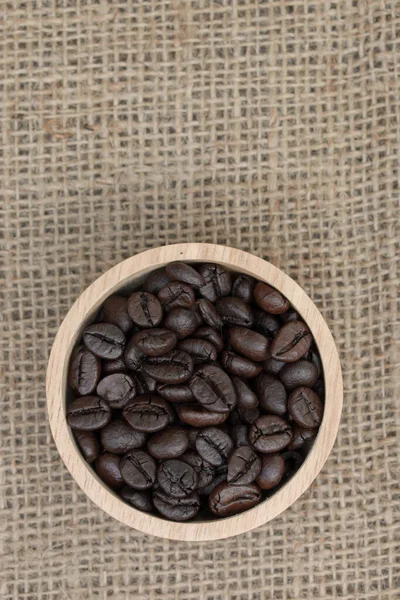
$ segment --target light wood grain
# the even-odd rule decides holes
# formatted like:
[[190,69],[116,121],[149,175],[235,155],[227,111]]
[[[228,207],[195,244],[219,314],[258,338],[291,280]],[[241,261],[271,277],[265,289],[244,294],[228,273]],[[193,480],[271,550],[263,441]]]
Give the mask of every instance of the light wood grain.
[[[145,533],[172,539],[191,541],[199,541],[220,539],[246,532],[271,520],[287,508],[310,486],[328,457],[336,437],[341,415],[343,390],[340,363],[336,347],[328,327],[319,311],[302,289],[290,278],[270,263],[240,250],[218,245],[194,244],[179,244],[151,249],[128,259],[110,269],[85,290],[72,307],[60,327],[52,348],[47,373],[47,404],[51,429],[59,452],[71,475],[92,501],[109,514],[123,523]],[[245,513],[221,520],[175,523],[139,511],[129,506],[107,489],[81,456],[66,421],[67,370],[71,352],[83,329],[106,298],[113,293],[154,269],[176,260],[218,263],[234,271],[245,273],[272,285],[286,296],[310,327],[319,349],[324,371],[326,395],[324,416],[319,433],[310,453],[301,468],[286,485],[270,498]]]

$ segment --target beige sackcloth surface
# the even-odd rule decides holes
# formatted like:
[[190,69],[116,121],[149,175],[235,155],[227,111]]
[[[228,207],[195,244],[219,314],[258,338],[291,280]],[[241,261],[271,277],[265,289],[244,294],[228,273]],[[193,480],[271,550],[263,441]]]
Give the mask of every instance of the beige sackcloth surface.
[[[0,174],[3,245],[2,307],[1,518],[2,549],[0,595],[2,599],[74,600],[107,599],[171,600],[394,599],[400,598],[399,434],[398,321],[396,284],[399,280],[400,3],[380,0],[270,0],[127,0],[94,2],[81,0],[0,1]],[[107,268],[144,249],[182,241],[213,242],[238,247],[270,260],[302,285],[325,316],[340,350],[345,386],[344,412],[337,443],[321,474],[299,501],[276,520],[244,536],[211,543],[185,543],[156,539],[131,530],[104,514],[79,490],[59,458],[49,430],[46,411],[45,374],[49,352],[59,324],[78,295]]]

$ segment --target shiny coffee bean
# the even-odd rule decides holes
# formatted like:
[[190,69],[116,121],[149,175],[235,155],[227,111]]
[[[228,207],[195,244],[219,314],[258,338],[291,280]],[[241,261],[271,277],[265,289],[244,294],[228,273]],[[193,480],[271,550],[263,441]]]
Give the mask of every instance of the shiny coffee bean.
[[184,351],[191,355],[195,363],[199,363],[211,361],[215,361],[217,358],[217,353],[216,349],[211,342],[198,338],[186,338],[180,341],[178,345],[179,349]]
[[216,308],[224,324],[231,325],[235,325],[243,327],[252,327],[254,320],[254,316],[251,307],[244,301],[240,298],[229,296],[219,299],[216,303]]
[[164,399],[155,395],[147,394],[135,398],[125,406],[122,413],[125,420],[136,430],[147,433],[153,433],[163,429],[172,422],[173,418],[171,414],[171,409]]
[[128,298],[128,313],[135,324],[144,328],[156,327],[160,324],[163,317],[163,309],[157,297],[147,292],[143,292],[135,292]]
[[183,339],[192,335],[198,327],[198,321],[196,316],[193,311],[183,308],[175,308],[168,313],[164,320],[164,327],[174,332],[178,339]]
[[256,387],[256,391],[261,407],[265,412],[275,414],[283,417],[287,411],[287,393],[283,384],[275,377],[266,373],[261,373],[257,379]]
[[123,354],[125,346],[125,335],[117,326],[106,323],[101,323],[88,326],[83,333],[83,343],[91,352],[100,358],[107,359],[114,359],[119,358]]
[[68,375],[68,383],[75,393],[82,396],[92,394],[95,389],[101,374],[101,360],[83,346],[79,346],[72,354]]
[[200,508],[200,500],[198,494],[194,492],[190,495],[183,498],[175,498],[170,496],[161,489],[157,489],[153,495],[153,501],[154,505],[160,514],[167,519],[180,522],[181,521],[186,521],[193,518],[198,512]]
[[262,282],[258,282],[254,289],[254,297],[257,304],[265,311],[271,314],[281,314],[288,310],[290,305],[288,300],[279,292],[274,288]]
[[180,460],[190,465],[195,471],[198,477],[197,488],[201,488],[205,486],[209,485],[215,476],[215,469],[208,463],[203,460],[198,453],[192,450],[189,450],[180,457]]
[[117,326],[125,334],[132,328],[133,322],[129,315],[127,308],[128,304],[128,299],[122,296],[116,295],[112,295],[106,299],[103,305],[103,321]]
[[210,301],[204,298],[197,301],[197,306],[201,317],[204,324],[208,326],[213,328],[218,329],[222,328],[223,322],[214,305]]
[[309,429],[295,425],[293,428],[293,435],[292,440],[288,448],[290,450],[297,450],[307,445],[312,445],[312,443],[316,437],[318,430],[316,429]]
[[121,458],[120,464],[121,474],[124,481],[131,487],[138,490],[143,490],[148,489],[155,483],[156,477],[156,464],[153,458],[146,452],[140,449],[136,449]]
[[211,342],[216,349],[218,354],[224,347],[223,339],[220,333],[214,329],[209,327],[201,327],[195,331],[194,337],[202,339]]
[[182,262],[179,261],[168,264],[166,267],[166,272],[172,282],[173,280],[185,283],[194,288],[199,288],[205,285],[205,281],[203,277],[191,266]]
[[261,310],[254,310],[254,329],[266,337],[268,340],[272,341],[280,328],[281,324],[278,318]]
[[200,295],[214,303],[217,299],[230,294],[232,285],[230,273],[222,266],[214,264],[204,264],[199,267],[198,271],[205,281],[205,285],[200,288]]
[[207,462],[216,467],[226,463],[234,447],[233,442],[229,435],[225,433],[220,429],[215,427],[208,427],[210,428],[201,429],[196,438],[196,449],[200,456]]
[[114,454],[125,454],[131,450],[140,448],[146,444],[147,436],[145,433],[134,430],[128,423],[120,419],[115,419],[109,423],[101,430],[100,435],[101,444],[104,449]]
[[100,429],[106,425],[111,419],[111,411],[109,406],[103,399],[96,396],[83,396],[85,397],[80,397],[73,401],[67,410],[67,421],[71,428],[74,429],[86,431],[92,431]]
[[323,412],[323,404],[318,395],[311,389],[303,386],[292,391],[288,399],[288,410],[290,415],[297,425],[307,428],[314,428],[319,426],[322,420]]
[[125,484],[121,474],[120,465],[120,457],[108,452],[104,452],[98,456],[95,464],[95,468],[97,473],[102,480],[104,482],[113,489],[119,489]]
[[151,377],[147,373],[143,372],[145,371],[135,372],[135,378],[137,385],[137,395],[150,394],[155,394],[158,383]]
[[232,296],[240,298],[247,303],[251,303],[253,297],[253,293],[256,282],[253,278],[247,275],[241,274],[235,280],[232,287]]
[[157,393],[162,397],[169,402],[176,404],[193,402],[195,399],[189,386],[190,385],[184,384],[178,385],[157,383]]
[[267,454],[277,452],[288,446],[292,438],[292,430],[289,424],[284,420],[278,416],[272,415],[265,415],[259,417],[249,428],[249,442],[256,451]]
[[262,367],[260,363],[255,363],[249,359],[227,350],[224,350],[221,354],[221,364],[225,370],[233,375],[235,375],[244,379],[248,379],[256,377],[262,371]]
[[196,428],[200,428],[220,425],[227,419],[229,412],[221,413],[211,412],[198,403],[183,404],[177,406],[178,415],[181,421]]
[[295,362],[304,356],[308,351],[312,343],[312,336],[310,331],[306,324],[301,321],[294,321],[286,324],[278,331],[271,345],[270,349],[271,357],[284,362]]
[[177,343],[177,338],[174,332],[169,331],[168,329],[158,328],[153,328],[140,331],[133,335],[132,339],[132,343],[136,345],[139,350],[144,354],[151,357],[156,357],[161,356],[174,349]]
[[161,268],[156,270],[149,274],[144,282],[143,287],[143,291],[150,293],[156,296],[160,290],[171,280],[167,274],[165,269]]
[[175,308],[189,308],[195,303],[195,294],[192,287],[184,283],[177,281],[171,281],[159,291],[157,297],[164,309],[167,312]]
[[178,426],[171,426],[151,436],[147,444],[147,449],[150,455],[159,460],[162,460],[176,458],[183,454],[188,448],[189,443],[187,434],[183,428]]
[[243,512],[255,506],[261,499],[261,492],[259,488],[253,484],[239,486],[231,486],[226,483],[222,483],[213,489],[209,496],[208,506],[213,514],[219,517],[225,517]]
[[254,450],[249,446],[241,446],[235,450],[229,459],[228,466],[227,482],[231,485],[246,485],[252,483],[258,475],[261,469],[261,460]]
[[172,350],[172,351],[159,357],[149,357],[145,364],[142,366],[144,371],[158,382],[172,384],[179,384],[188,380],[192,375],[194,368],[194,363],[192,357],[186,352],[179,350]]
[[233,327],[229,329],[229,342],[234,350],[255,362],[261,362],[266,360],[269,356],[269,340],[261,334],[251,330],[241,327]]
[[190,379],[189,384],[193,394],[197,401],[201,403],[206,409],[213,412],[224,413],[229,412],[236,405],[236,393],[231,380],[227,374],[221,369],[213,365],[200,366]]
[[301,320],[299,315],[294,309],[290,308],[287,311],[280,315],[280,317],[283,323],[288,323],[286,322]]
[[80,448],[85,459],[88,463],[92,463],[98,457],[100,449],[100,445],[95,433],[91,431],[84,431],[74,430],[74,436],[79,447]]
[[104,399],[111,408],[116,409],[122,409],[129,401],[135,397],[136,393],[136,382],[131,376],[120,373],[114,373],[116,374],[109,375],[103,378],[97,386],[97,395]]
[[318,369],[312,362],[305,360],[300,360],[294,363],[287,363],[283,369],[279,373],[279,377],[287,390],[291,391],[297,387],[304,386],[312,388],[318,378]]
[[121,498],[135,508],[142,511],[147,512],[152,512],[153,508],[153,503],[150,491],[139,491],[133,489],[126,484],[122,489],[120,493]]
[[113,360],[102,360],[102,372],[103,376],[110,375],[114,373],[121,373],[126,371],[126,365],[123,357]]
[[237,400],[237,408],[240,410],[253,410],[258,408],[259,402],[257,396],[249,386],[246,382],[237,377],[232,377],[232,381],[236,392]]
[[280,361],[278,361],[272,358],[268,359],[262,363],[263,369],[266,373],[270,374],[275,376],[279,374],[281,370],[287,363]]
[[142,367],[148,357],[138,348],[133,339],[130,339],[126,347],[124,355],[124,361],[128,369],[132,371],[139,371]]
[[284,473],[285,462],[280,454],[271,454],[262,456],[261,461],[261,469],[255,483],[263,490],[269,490],[277,486],[280,482]]
[[161,461],[157,471],[157,480],[162,489],[171,496],[177,498],[183,498],[191,495],[197,487],[198,481],[198,476],[194,469],[187,463],[181,460],[175,459]]
[[234,443],[235,447],[247,446],[249,445],[248,436],[248,426],[243,423],[236,423],[238,424],[232,425],[231,432],[232,439]]

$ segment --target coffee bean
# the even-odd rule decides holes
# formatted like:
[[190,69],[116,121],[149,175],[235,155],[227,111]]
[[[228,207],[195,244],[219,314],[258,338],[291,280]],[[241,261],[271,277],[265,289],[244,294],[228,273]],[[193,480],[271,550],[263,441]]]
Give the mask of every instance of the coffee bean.
[[232,296],[240,298],[247,303],[251,303],[253,297],[253,293],[256,282],[253,278],[247,275],[241,274],[235,280],[232,287]]
[[136,345],[132,338],[128,343],[125,350],[124,357],[124,361],[128,369],[132,371],[139,371],[142,367],[148,357],[144,354],[141,351]]
[[229,341],[233,349],[235,350],[249,359],[256,362],[261,362],[265,360],[269,357],[269,340],[261,334],[251,330],[241,327],[233,327],[229,329]]
[[84,431],[74,430],[74,436],[79,447],[80,448],[85,459],[88,463],[92,463],[99,456],[100,446],[98,440],[95,433],[91,431]]
[[310,331],[306,324],[301,321],[293,321],[284,325],[278,332],[270,347],[271,357],[284,362],[294,362],[300,359],[308,352],[312,342],[312,336]]
[[265,312],[261,310],[253,310],[254,318],[254,329],[263,335],[269,340],[272,341],[281,326],[280,322],[278,318]]
[[267,454],[277,452],[288,446],[292,438],[292,430],[289,424],[280,417],[273,415],[265,415],[258,418],[249,428],[249,443],[259,452]]
[[227,481],[231,485],[246,485],[251,483],[255,480],[259,473],[261,468],[261,460],[250,446],[241,446],[235,450],[229,459]]
[[108,452],[104,452],[96,459],[95,467],[96,471],[99,476],[107,485],[113,489],[118,489],[122,487],[124,483],[121,473],[120,466],[120,457]]
[[279,378],[285,386],[287,390],[291,391],[297,387],[304,386],[312,388],[318,378],[318,369],[313,363],[306,360],[300,360],[294,363],[287,363],[283,369],[279,373]]
[[177,458],[187,450],[189,443],[187,434],[183,428],[176,426],[171,426],[151,436],[147,444],[147,450],[153,457],[159,460]]
[[197,428],[200,428],[220,425],[225,421],[229,413],[221,413],[211,412],[198,403],[183,404],[178,406],[177,410],[180,420],[187,424]]
[[218,354],[224,347],[223,339],[220,333],[213,329],[209,327],[202,327],[197,329],[194,335],[194,337],[206,340],[212,343],[216,349]]
[[129,486],[135,489],[142,490],[150,488],[154,483],[156,479],[156,464],[153,458],[143,450],[137,449],[131,451],[121,459],[120,466],[122,478]]
[[197,435],[196,440],[196,449],[200,456],[207,462],[214,466],[219,466],[227,462],[228,458],[234,447],[232,439],[225,433],[222,430],[215,427],[210,427],[201,430]]
[[301,448],[305,445],[312,444],[317,434],[318,430],[316,429],[309,429],[295,425],[293,428],[293,437],[291,442],[287,449],[292,450],[297,450]]
[[150,293],[146,292],[134,292],[130,297],[128,301],[128,313],[135,324],[144,328],[157,327],[160,323],[163,317],[163,309],[157,297]]
[[215,302],[217,299],[230,294],[232,284],[231,281],[231,275],[225,268],[219,265],[211,264],[204,264],[199,267],[198,271],[205,281],[205,285],[200,288],[200,294],[212,302]]
[[222,483],[213,489],[209,496],[208,506],[213,514],[219,517],[225,517],[243,512],[255,506],[261,499],[261,493],[258,487],[253,484],[237,486],[231,486],[226,483]]
[[192,287],[184,283],[177,281],[171,281],[164,286],[158,293],[157,297],[166,312],[176,308],[189,308],[195,303],[195,295]]
[[229,412],[236,405],[236,394],[231,380],[227,374],[221,369],[213,365],[206,365],[198,368],[189,381],[190,387],[195,398],[206,408],[211,411],[221,413]]
[[223,473],[216,474],[212,480],[208,485],[204,486],[198,488],[198,492],[201,496],[205,496],[209,497],[209,496],[214,489],[219,485],[227,480],[227,471]]
[[101,430],[100,435],[101,443],[104,449],[115,454],[125,454],[131,450],[139,448],[145,445],[148,436],[145,433],[134,430],[128,423],[119,419],[117,419],[112,421]]
[[170,280],[169,276],[167,274],[165,269],[161,268],[154,271],[148,275],[144,282],[143,287],[143,291],[153,294],[153,295],[157,295],[161,288],[165,286]]
[[186,403],[194,401],[194,397],[192,393],[191,388],[186,384],[179,385],[167,384],[163,384],[157,383],[157,393],[162,397],[169,402],[175,403],[177,404],[182,403]]
[[96,396],[86,396],[78,398],[72,402],[67,411],[67,421],[71,428],[86,431],[91,431],[100,429],[106,425],[111,419],[111,411],[108,405],[103,399]]
[[104,399],[111,408],[116,409],[122,409],[129,401],[135,397],[136,393],[136,384],[133,378],[122,373],[116,373],[107,376],[101,380],[97,387],[97,395]]
[[94,392],[96,386],[101,374],[101,361],[87,349],[83,346],[79,346],[73,353],[70,362],[68,376],[68,382],[73,391],[79,395],[88,395]]
[[246,424],[242,423],[236,423],[238,424],[232,425],[231,432],[232,439],[234,443],[235,447],[247,446],[249,445],[248,436],[248,428]]
[[120,358],[113,360],[102,360],[102,371],[103,377],[114,373],[121,373],[126,371],[126,365],[124,360],[121,356]]
[[147,491],[141,491],[135,490],[131,488],[127,485],[125,485],[120,492],[121,498],[135,508],[142,511],[147,512],[152,512],[153,508],[153,502],[151,497],[151,493]]
[[270,286],[262,282],[258,282],[254,289],[254,298],[259,307],[267,312],[273,314],[281,314],[288,310],[289,306],[290,306],[288,300],[278,291]]
[[178,384],[187,381],[191,376],[194,369],[194,365],[192,357],[187,353],[180,350],[174,350],[159,357],[149,357],[145,364],[143,366],[143,370],[149,375],[159,382],[171,384]]
[[135,372],[135,378],[137,385],[137,395],[150,394],[155,393],[158,384],[154,378],[150,377],[147,373],[143,372],[145,371]]
[[104,322],[115,325],[125,334],[132,328],[133,322],[128,313],[127,306],[128,308],[128,299],[122,296],[114,295],[106,299],[103,305],[103,318]]
[[268,374],[276,376],[287,363],[273,359],[274,358],[270,358],[268,359],[262,363],[263,369]]
[[232,377],[232,381],[236,392],[237,400],[237,408],[240,410],[252,410],[257,409],[259,404],[257,396],[252,390],[249,385],[237,377]]
[[316,367],[318,374],[318,378],[320,378],[323,372],[321,360],[319,355],[317,351],[312,349],[310,351],[310,359],[312,363]]
[[322,420],[323,412],[323,405],[318,395],[309,388],[302,386],[292,391],[288,399],[288,410],[290,415],[297,425],[307,428],[314,428],[319,426]]
[[191,266],[179,261],[168,264],[166,267],[166,272],[172,281],[174,280],[185,283],[195,288],[198,288],[204,286],[206,282],[202,276]]
[[198,494],[194,493],[183,498],[173,498],[160,489],[154,492],[153,497],[153,501],[154,505],[160,514],[169,520],[178,521],[185,521],[193,518],[198,512],[200,508],[200,500]]
[[189,449],[195,450],[196,448],[195,443],[198,432],[199,434],[199,429],[191,427],[190,427],[186,429],[189,441]]
[[199,363],[209,361],[215,361],[217,358],[217,353],[216,349],[211,342],[198,338],[186,338],[180,341],[178,345],[179,349],[184,351],[191,355],[195,363]]
[[146,394],[135,398],[126,405],[123,410],[123,416],[128,423],[135,429],[142,432],[153,433],[161,430],[171,423],[171,409],[164,399],[154,395]]
[[123,354],[125,346],[125,337],[123,332],[115,325],[104,323],[99,323],[86,328],[83,333],[83,342],[85,345],[92,353],[101,358],[108,359],[114,359],[119,358]]
[[210,301],[204,298],[197,301],[197,306],[202,319],[206,325],[213,328],[218,329],[222,328],[223,322],[214,305]]
[[158,328],[153,328],[138,332],[132,336],[132,343],[144,354],[151,357],[156,357],[161,356],[173,350],[177,343],[177,338],[174,332],[169,331],[168,329]]
[[192,450],[189,450],[180,457],[180,460],[190,465],[195,471],[198,477],[197,488],[201,488],[210,484],[213,479],[215,475],[215,471],[213,467],[202,459],[199,454],[198,454]]
[[260,363],[256,363],[231,351],[226,350],[221,353],[221,363],[225,370],[232,374],[245,379],[255,378],[262,371],[262,367]]
[[257,377],[256,392],[260,402],[261,407],[265,412],[275,414],[283,417],[287,411],[287,394],[284,385],[275,377],[266,373],[262,373]]
[[183,308],[175,308],[168,313],[164,320],[164,326],[174,332],[179,340],[192,335],[198,327],[198,322],[196,316],[193,311]]
[[163,490],[172,497],[179,498],[183,498],[192,494],[196,488],[198,483],[198,477],[194,469],[187,463],[181,460],[173,459],[162,461],[160,464],[157,471],[157,480]]
[[256,481],[257,485],[263,490],[269,490],[277,486],[280,482],[284,473],[285,462],[280,454],[271,454],[262,456],[261,461],[261,469]]
[[242,327],[252,327],[254,320],[254,316],[251,307],[244,301],[240,298],[231,296],[220,298],[216,303],[216,308],[224,324],[241,326]]
[[284,480],[286,481],[300,468],[304,461],[304,458],[299,452],[287,450],[281,455],[284,460],[285,464],[284,473]]
[[280,315],[280,317],[283,323],[288,323],[286,322],[301,320],[299,315],[294,309],[290,308],[287,311]]

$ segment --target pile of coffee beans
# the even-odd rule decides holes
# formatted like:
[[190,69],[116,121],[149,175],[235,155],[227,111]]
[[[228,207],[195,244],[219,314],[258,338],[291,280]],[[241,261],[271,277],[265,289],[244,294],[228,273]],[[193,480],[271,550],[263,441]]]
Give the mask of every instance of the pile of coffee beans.
[[85,459],[93,465],[99,477],[125,501],[140,510],[156,513],[174,521],[186,521],[199,514],[202,519],[229,516],[249,509],[276,491],[301,465],[315,438],[322,419],[324,387],[320,359],[310,330],[286,299],[274,288],[247,275],[235,274],[216,264],[187,264],[176,262],[151,273],[141,287],[128,296],[114,295],[106,299],[94,323],[84,329],[80,343],[74,350],[69,367],[69,384],[74,396],[67,408],[67,419]]

